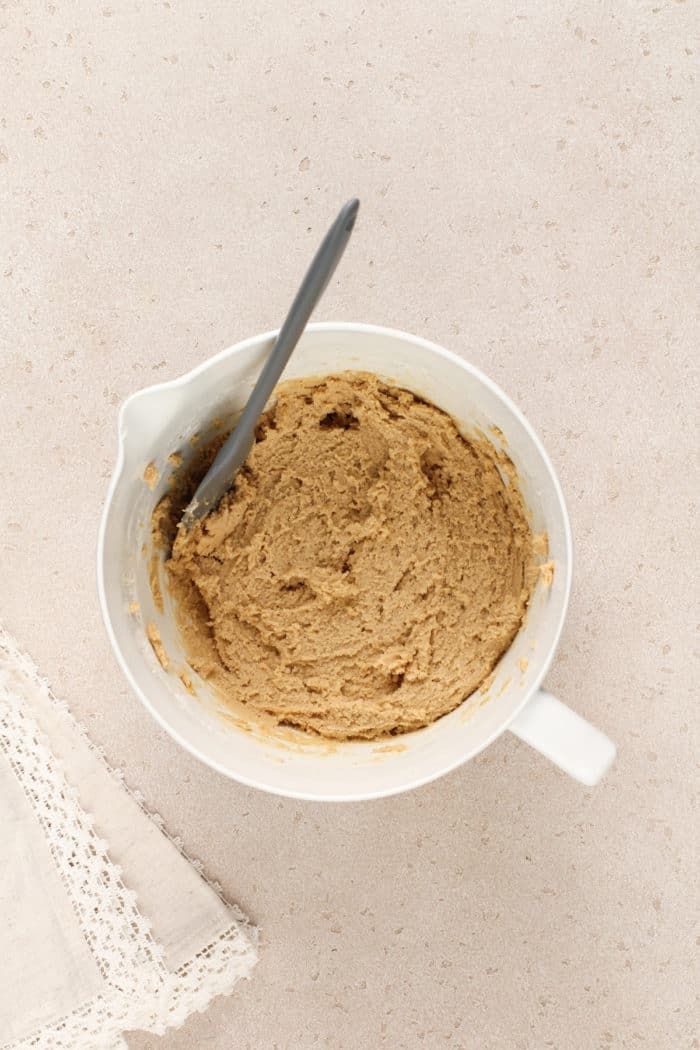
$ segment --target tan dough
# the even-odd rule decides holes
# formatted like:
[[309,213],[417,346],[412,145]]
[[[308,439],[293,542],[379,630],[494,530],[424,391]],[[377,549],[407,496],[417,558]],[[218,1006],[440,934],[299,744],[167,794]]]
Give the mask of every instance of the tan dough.
[[[279,389],[277,402],[260,423],[257,442],[231,493],[192,533],[178,532],[167,568],[190,664],[226,696],[276,720],[333,738],[374,737],[423,727],[456,707],[485,680],[521,626],[532,586],[532,535],[511,464],[484,439],[465,441],[450,418],[435,407],[361,372],[289,383]],[[498,458],[509,480],[505,484],[497,465]]]

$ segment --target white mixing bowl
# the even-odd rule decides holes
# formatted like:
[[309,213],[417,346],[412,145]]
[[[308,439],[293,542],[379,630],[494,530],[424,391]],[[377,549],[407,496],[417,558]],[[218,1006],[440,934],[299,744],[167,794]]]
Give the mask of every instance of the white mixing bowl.
[[[119,415],[119,451],[102,518],[98,547],[99,594],[106,627],[119,664],[137,696],[156,719],[183,747],[213,768],[248,785],[286,796],[329,801],[368,799],[404,791],[439,777],[477,754],[508,728],[583,783],[595,784],[611,764],[616,749],[606,737],[540,687],[560,637],[568,603],[572,568],[571,532],[561,489],[545,450],[523,415],[492,381],[457,356],[421,338],[379,327],[350,323],[323,323],[308,326],[285,372],[285,378],[316,376],[350,370],[370,371],[429,400],[450,414],[465,431],[481,430],[502,443],[515,465],[535,532],[546,531],[555,568],[551,587],[538,584],[522,628],[501,660],[486,695],[477,692],[454,711],[422,730],[384,741],[329,743],[288,729],[272,734],[230,717],[204,681],[191,673],[197,697],[190,695],[178,675],[187,665],[167,595],[163,614],[156,609],[149,582],[151,512],[167,488],[170,452],[185,448],[193,434],[205,434],[217,417],[231,418],[241,410],[277,333],[266,333],[236,344],[179,379],[140,391],[124,402]],[[167,671],[161,667],[146,637],[145,624],[155,622],[169,658]],[[158,477],[152,489],[144,480],[144,470],[153,463]]]

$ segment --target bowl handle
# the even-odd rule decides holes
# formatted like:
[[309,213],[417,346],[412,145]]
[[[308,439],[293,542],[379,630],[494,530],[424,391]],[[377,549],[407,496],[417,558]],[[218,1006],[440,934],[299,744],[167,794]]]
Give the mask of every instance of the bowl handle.
[[540,690],[508,726],[515,735],[545,756],[573,778],[586,785],[592,786],[598,783],[609,769],[616,756],[616,747],[608,737],[548,692]]

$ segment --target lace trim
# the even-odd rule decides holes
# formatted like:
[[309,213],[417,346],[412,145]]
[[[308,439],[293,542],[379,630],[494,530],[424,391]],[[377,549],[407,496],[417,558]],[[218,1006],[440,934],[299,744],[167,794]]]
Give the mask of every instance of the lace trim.
[[48,698],[53,706],[67,715],[72,724],[72,728],[79,734],[106,772],[117,781],[143,812],[219,897],[241,925],[245,927],[249,936],[257,942],[259,929],[253,925],[237,903],[227,898],[220,883],[208,874],[202,862],[189,854],[180,836],[171,834],[165,826],[164,818],[159,813],[148,808],[143,793],[129,785],[121,768],[112,766],[106,758],[104,748],[93,741],[84,726],[73,718],[69,705],[54,694],[46,678],[41,675],[30,657],[20,650],[12,636],[0,624],[0,656],[5,655],[11,659],[26,678]]
[[[4,1050],[86,1050],[123,1048],[122,1031],[138,1028],[161,1035],[168,1027],[179,1027],[190,1013],[203,1010],[216,995],[229,993],[240,978],[248,975],[257,958],[255,930],[245,930],[240,912],[232,907],[231,925],[173,974],[164,965],[161,949],[151,934],[149,924],[139,911],[134,893],[124,885],[119,867],[108,857],[108,846],[94,831],[92,817],[82,810],[76,792],[70,787],[37,724],[23,709],[20,697],[28,682],[65,711],[67,706],[58,702],[30,660],[18,650],[12,639],[0,628],[0,701],[0,743],[44,831],[52,856],[71,901],[86,940],[108,988],[92,1002],[23,1039],[4,1046]],[[162,829],[162,821],[144,810],[142,796],[131,793],[144,811]],[[113,775],[101,752],[97,751],[107,772]],[[171,840],[183,852],[180,842]]]

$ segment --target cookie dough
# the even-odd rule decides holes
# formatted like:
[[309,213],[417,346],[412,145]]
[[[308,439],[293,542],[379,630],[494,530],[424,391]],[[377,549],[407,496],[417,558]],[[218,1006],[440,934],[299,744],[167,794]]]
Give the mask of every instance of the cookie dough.
[[[166,568],[190,665],[228,699],[285,723],[335,739],[373,738],[423,727],[456,707],[484,681],[521,626],[533,583],[533,539],[511,463],[484,438],[465,440],[445,412],[364,372],[347,373],[322,379],[289,382],[278,389],[276,402],[261,420],[254,447],[231,492],[192,532],[177,531]],[[173,541],[172,520],[162,512],[159,519]]]

